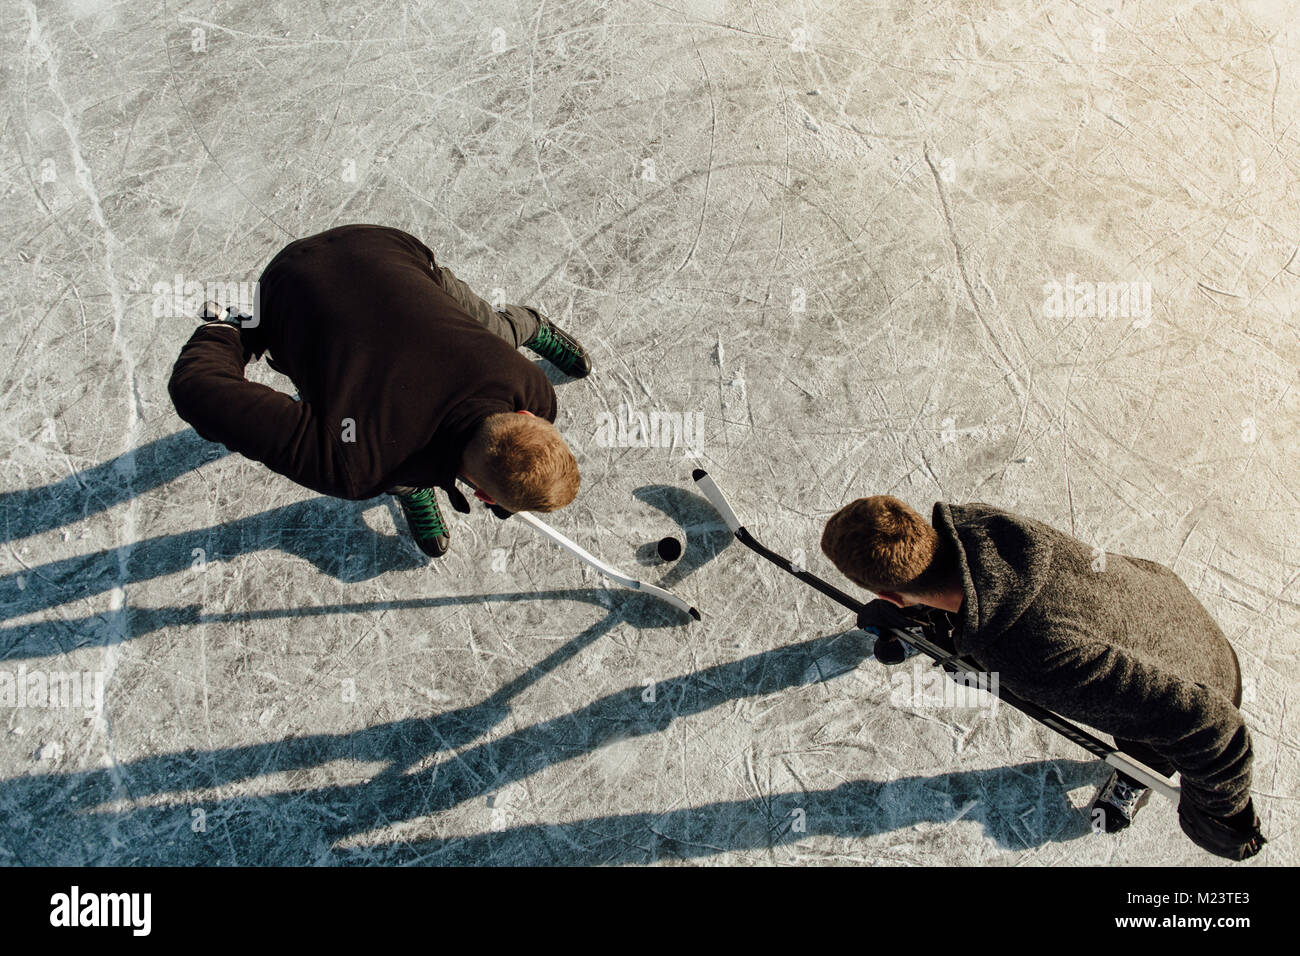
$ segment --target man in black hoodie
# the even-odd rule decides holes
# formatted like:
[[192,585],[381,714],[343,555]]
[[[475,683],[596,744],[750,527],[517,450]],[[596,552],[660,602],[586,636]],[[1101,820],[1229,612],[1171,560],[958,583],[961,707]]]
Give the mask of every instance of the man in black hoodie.
[[[212,307],[180,353],[168,387],[178,414],[200,433],[319,493],[356,500],[391,492],[397,495],[417,545],[433,558],[445,554],[451,537],[432,490],[443,488],[458,511],[470,511],[455,482],[458,477],[475,487],[479,498],[509,511],[551,511],[569,504],[577,493],[579,477],[575,458],[555,428],[557,397],[544,373],[515,350],[525,346],[573,377],[587,376],[592,365],[580,345],[533,308],[508,304],[497,312],[436,260],[422,241],[400,230],[374,225],[347,225],[292,242],[276,255],[260,277],[254,317],[221,319]],[[298,390],[298,399],[244,378],[245,365],[265,353],[272,368],[289,376]]]
[[[1181,774],[1180,823],[1185,833],[1202,848],[1235,861],[1255,855],[1264,841],[1250,795],[1252,750],[1240,710],[1241,680],[1235,652],[1206,610],[1171,570],[1148,560],[1098,551],[1042,523],[984,505],[935,504],[931,523],[897,498],[878,496],[854,501],[833,515],[823,532],[822,550],[849,580],[902,608],[920,605],[951,616],[956,653],[999,675],[1002,685],[1024,699],[1115,736],[1117,748],[1162,774]],[[1126,827],[1147,794],[1142,783],[1115,772],[1096,802],[1108,833]]]

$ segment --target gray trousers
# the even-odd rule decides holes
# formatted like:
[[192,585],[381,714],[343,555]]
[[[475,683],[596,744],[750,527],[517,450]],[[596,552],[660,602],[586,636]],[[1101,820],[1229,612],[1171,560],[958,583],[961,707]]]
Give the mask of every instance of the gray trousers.
[[[448,268],[439,266],[431,259],[429,264],[432,272],[446,291],[472,316],[484,326],[516,348],[531,340],[540,325],[540,313],[529,307],[512,304],[504,305],[499,312],[478,295]],[[409,494],[420,489],[409,486],[394,486],[388,493],[396,495]]]

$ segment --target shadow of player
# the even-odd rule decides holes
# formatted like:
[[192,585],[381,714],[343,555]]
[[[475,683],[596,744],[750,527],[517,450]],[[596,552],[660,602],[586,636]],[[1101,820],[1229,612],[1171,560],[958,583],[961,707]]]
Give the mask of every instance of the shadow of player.
[[[4,850],[22,864],[67,862],[68,847],[101,847],[78,863],[206,864],[252,862],[284,865],[327,862],[633,862],[775,845],[818,833],[860,838],[925,821],[948,822],[958,815],[980,822],[999,845],[1019,848],[1079,837],[1087,828],[1080,815],[1061,814],[1065,792],[1099,772],[1097,763],[1047,761],[1015,767],[881,781],[861,780],[830,790],[720,803],[682,811],[613,816],[554,826],[520,826],[455,840],[399,841],[362,850],[338,845],[368,832],[488,798],[506,786],[621,740],[665,732],[675,721],[733,701],[835,679],[870,657],[870,638],[857,630],[810,639],[659,682],[652,702],[638,685],[610,694],[562,716],[538,722],[493,740],[482,739],[506,717],[512,697],[607,632],[618,615],[610,614],[480,702],[427,717],[403,719],[344,734],[310,734],[258,744],[144,757],[112,768],[0,780],[0,805],[22,810],[10,819]],[[203,799],[184,791],[222,789],[274,774],[290,774],[340,760],[384,763],[369,780]],[[109,809],[122,795],[119,780],[129,789],[134,807]],[[202,810],[206,823],[201,836],[191,831],[192,809]],[[807,827],[796,830],[789,810],[804,809]],[[1027,793],[1038,810],[1034,822],[1023,819]],[[41,821],[39,827],[23,827],[23,813]],[[1001,806],[1016,806],[1016,814],[1002,814]],[[104,837],[119,834],[117,847]]]
[[[574,599],[602,606],[608,612],[559,648],[473,705],[377,725],[353,733],[292,735],[274,742],[143,757],[108,769],[22,776],[0,782],[0,806],[14,808],[0,854],[23,863],[61,862],[59,848],[98,846],[104,849],[77,863],[359,862],[373,858],[574,862],[629,861],[769,846],[803,832],[860,836],[925,820],[944,821],[1001,781],[1060,779],[1062,762],[898,781],[859,781],[829,791],[775,796],[760,802],[723,802],[674,813],[611,816],[569,825],[508,827],[456,841],[432,840],[359,849],[339,845],[372,831],[490,797],[504,787],[624,739],[665,732],[676,720],[732,701],[832,679],[860,665],[871,653],[868,635],[856,630],[807,640],[660,682],[650,704],[639,685],[608,695],[566,714],[487,740],[509,715],[512,700],[622,622],[640,628],[679,625],[685,618],[653,598],[616,588],[481,595],[207,614],[193,607],[188,622],[245,620],[487,601]],[[390,568],[424,564],[398,536],[377,535],[359,517],[367,505],[322,498],[306,501],[196,533],[162,536],[132,545],[130,581],[160,576],[188,567],[191,548],[208,541],[210,560],[272,548],[303,557],[340,580],[363,580]],[[691,574],[734,540],[699,495],[662,484],[636,492],[679,523],[687,539],[686,554],[659,582],[667,586]],[[117,585],[121,580],[115,549],[31,569],[34,585],[10,613],[23,613]],[[276,774],[297,775],[339,760],[383,764],[368,780],[198,801],[185,792],[239,786]],[[1030,829],[991,810],[979,818],[999,845],[1022,846],[1079,835],[1067,827]],[[802,799],[809,828],[782,835],[786,802]],[[118,629],[129,635],[135,626],[169,626],[171,609],[156,609]],[[195,838],[189,821],[194,807],[204,810],[212,838]],[[1049,786],[1039,805],[1057,805],[1060,794]],[[123,785],[136,805],[108,809],[124,796]],[[956,797],[925,801],[926,789]]]
[[[190,570],[200,554],[205,563],[228,561],[251,553],[272,550],[299,557],[342,583],[358,583],[391,571],[413,570],[429,565],[403,533],[385,534],[373,530],[363,519],[369,509],[389,506],[387,496],[360,502],[324,497],[313,498],[205,528],[142,539],[131,545],[128,561],[122,562],[119,548],[107,548],[0,575],[0,620],[31,614],[133,584]],[[0,661],[60,654],[85,646],[108,646],[168,627],[194,625],[208,619],[197,604],[166,608],[127,608],[69,619],[56,619],[0,628]],[[77,502],[76,483],[70,479],[57,485],[4,495],[8,507],[32,507],[37,501],[55,509],[40,519],[10,523],[27,531],[48,530],[124,500],[120,490]],[[172,456],[187,450],[197,456],[202,449],[172,437],[137,457],[137,479],[140,489],[156,487],[160,474],[174,477],[185,470]],[[687,529],[688,552],[665,580],[671,585],[708,560],[733,539],[723,526]],[[694,516],[709,505],[699,495],[666,486],[654,486],[665,512]],[[87,480],[88,488],[100,487],[116,467],[112,462],[89,471],[99,477]],[[161,473],[142,468],[148,461],[166,465]],[[198,467],[200,457],[186,467]],[[558,550],[556,561],[567,560]]]

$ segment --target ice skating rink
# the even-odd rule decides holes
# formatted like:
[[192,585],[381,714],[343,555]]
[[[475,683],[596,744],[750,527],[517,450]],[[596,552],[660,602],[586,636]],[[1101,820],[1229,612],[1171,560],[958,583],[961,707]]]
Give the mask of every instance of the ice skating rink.
[[[1170,564],[1216,616],[1240,655],[1255,753],[1255,799],[1270,843],[1253,864],[1297,864],[1299,411],[1300,12],[1294,2],[773,2],[769,0],[133,3],[16,1],[2,7],[0,251],[3,266],[0,688],[59,687],[0,700],[0,864],[1209,864],[1158,796],[1119,837],[1091,835],[1085,808],[1107,772],[1079,749],[1005,708],[955,707],[903,690],[921,672],[885,669],[843,611],[734,543],[690,482],[692,467],[708,468],[760,539],[844,584],[817,547],[823,521],[851,498],[888,491],[925,510],[936,500],[989,502],[1046,521],[1098,547]],[[454,514],[453,553],[432,566],[413,548],[388,500],[327,500],[197,437],[173,412],[166,379],[209,286],[231,303],[288,241],[346,222],[377,222],[414,232],[487,298],[537,305],[585,342],[597,364],[591,379],[558,383],[559,421],[584,470],[580,499],[550,522],[605,560],[677,592],[703,611],[701,623],[606,582],[519,522]],[[658,564],[652,544],[670,533],[687,541],[679,562]],[[293,391],[262,363],[249,377]]]

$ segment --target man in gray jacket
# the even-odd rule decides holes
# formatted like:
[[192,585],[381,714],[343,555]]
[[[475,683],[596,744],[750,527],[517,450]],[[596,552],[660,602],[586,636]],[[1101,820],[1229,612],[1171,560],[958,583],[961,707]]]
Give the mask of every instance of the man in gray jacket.
[[[1235,652],[1206,610],[1171,570],[1153,562],[1094,549],[1042,523],[981,504],[935,504],[931,523],[898,498],[878,496],[854,501],[833,515],[823,531],[822,550],[849,580],[900,607],[921,605],[951,615],[956,653],[999,675],[1002,685],[1020,697],[1114,736],[1118,748],[1161,774],[1181,774],[1180,823],[1185,833],[1201,848],[1236,861],[1255,855],[1264,841],[1250,795],[1252,753],[1249,734],[1240,713],[1241,679]],[[1095,802],[1107,833],[1125,828],[1148,794],[1140,782],[1116,771]]]

